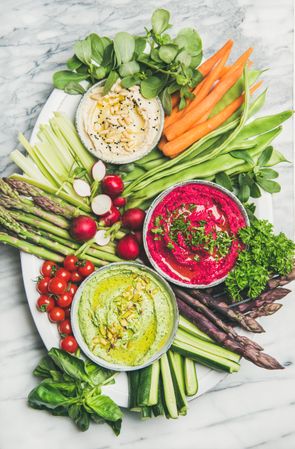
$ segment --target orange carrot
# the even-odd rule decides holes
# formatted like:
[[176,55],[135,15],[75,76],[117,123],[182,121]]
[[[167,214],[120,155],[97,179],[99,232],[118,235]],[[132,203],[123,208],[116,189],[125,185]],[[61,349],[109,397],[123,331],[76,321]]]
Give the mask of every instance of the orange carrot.
[[204,76],[205,76],[209,73],[216,63],[224,54],[227,50],[232,48],[233,44],[233,40],[228,40],[225,44],[225,45],[209,58],[198,67],[197,70]]
[[226,65],[228,66],[224,66],[221,71],[220,74],[220,78],[221,78],[227,74],[231,67],[231,65]]
[[165,136],[162,136],[157,146],[158,146],[159,149],[163,150],[164,147],[167,142],[167,138],[166,140]]
[[[243,94],[235,100],[221,111],[211,118],[206,121],[195,126],[177,138],[172,141],[168,142],[164,145],[162,145],[161,149],[165,155],[170,157],[174,157],[178,155],[195,142],[208,134],[217,128],[222,124],[243,104],[244,100],[244,94]],[[262,82],[260,81],[250,88],[250,94],[252,94],[261,86]]]
[[185,109],[185,113],[189,112],[191,110],[195,107],[209,94],[210,90],[215,82],[220,78],[220,73],[226,62],[229,56],[231,49],[230,47],[224,54],[220,61],[216,64],[208,75],[204,80],[204,82],[199,91],[197,95]]
[[223,96],[235,83],[240,77],[242,73],[243,69],[243,65],[239,65],[236,70],[232,72],[227,74],[214,88],[205,99],[202,100],[197,106],[187,113],[176,122],[171,125],[164,130],[164,134],[169,141],[174,139],[182,134],[190,128],[211,108],[215,106],[217,103]]
[[[170,115],[165,118],[164,129],[164,130],[173,123],[174,123],[178,120],[185,114],[187,110],[186,108],[187,106],[183,109],[181,110],[179,110],[177,106],[172,110],[172,111]],[[196,96],[204,84],[206,79],[205,77],[195,88],[192,93]],[[187,105],[189,104],[189,100],[187,100]]]
[[234,72],[237,68],[245,65],[248,60],[250,56],[253,51],[253,48],[251,47],[247,50],[233,63],[225,76],[228,76]]

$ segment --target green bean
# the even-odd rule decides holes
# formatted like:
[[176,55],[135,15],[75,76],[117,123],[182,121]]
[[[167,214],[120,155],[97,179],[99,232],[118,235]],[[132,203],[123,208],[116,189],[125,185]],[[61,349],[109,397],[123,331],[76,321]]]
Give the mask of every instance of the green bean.
[[[210,115],[209,118],[215,115],[221,111],[233,101],[239,97],[243,93],[244,89],[244,84],[243,77],[241,77],[233,86],[222,98],[216,105]],[[258,78],[261,75],[262,71],[253,70],[248,72],[249,85],[252,86]]]

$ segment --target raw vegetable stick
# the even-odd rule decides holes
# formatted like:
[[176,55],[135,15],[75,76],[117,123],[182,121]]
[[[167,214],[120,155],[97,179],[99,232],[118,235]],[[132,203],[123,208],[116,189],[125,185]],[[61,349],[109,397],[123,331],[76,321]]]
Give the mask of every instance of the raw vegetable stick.
[[281,286],[283,286],[295,280],[295,266],[293,269],[288,275],[284,276],[280,276],[276,278],[273,278],[268,281],[268,287],[271,289]]
[[273,314],[279,310],[282,306],[282,304],[276,303],[269,303],[271,304],[266,304],[259,308],[250,312],[249,315],[250,317],[255,319],[259,317],[268,316]]
[[221,71],[220,74],[220,78],[221,78],[228,73],[228,72],[232,66],[233,65],[226,65],[228,66],[224,66]]
[[177,302],[180,312],[203,331],[216,341],[225,347],[251,361],[258,366],[268,369],[283,369],[279,362],[269,355],[256,350],[256,349],[251,346],[243,346],[219,329],[209,320],[201,314],[190,307],[182,301],[177,298]]
[[222,97],[235,83],[240,77],[244,68],[242,66],[235,70],[232,74],[226,76],[210,93],[204,100],[188,113],[183,116],[180,120],[173,124],[168,127],[164,132],[165,135],[168,140],[172,140],[181,135],[189,129],[208,111],[213,108]]
[[173,288],[177,296],[187,304],[207,317],[213,323],[226,333],[233,338],[238,342],[243,345],[248,345],[252,346],[257,350],[262,350],[262,347],[256,343],[246,337],[238,335],[236,331],[233,328],[233,327],[223,322],[221,318],[220,318],[211,310],[207,306],[203,304],[197,299],[192,297],[187,293],[183,290],[178,288]]
[[289,293],[290,293],[290,290],[285,288],[273,288],[275,289],[267,290],[268,291],[262,293],[259,297],[253,300],[246,303],[237,304],[234,308],[234,310],[236,310],[241,313],[245,313],[252,310],[265,304],[268,304],[274,302],[283,298]]
[[206,76],[210,71],[216,63],[223,55],[227,50],[227,49],[232,47],[234,43],[234,41],[232,40],[228,40],[225,44],[225,45],[209,58],[198,67],[198,71],[204,76]]
[[0,242],[17,248],[20,250],[38,257],[45,260],[50,260],[57,263],[63,263],[64,257],[60,255],[31,243],[29,243],[25,240],[17,238],[3,232],[0,232]]
[[[186,132],[177,138],[162,145],[160,148],[166,156],[174,157],[198,140],[205,136],[217,128],[222,124],[243,104],[244,100],[244,94],[243,94],[220,112],[208,120],[203,122],[201,117],[200,119],[201,123]],[[250,94],[252,94],[262,85],[262,80],[253,86],[250,90]],[[205,113],[204,118],[210,114],[211,110]]]

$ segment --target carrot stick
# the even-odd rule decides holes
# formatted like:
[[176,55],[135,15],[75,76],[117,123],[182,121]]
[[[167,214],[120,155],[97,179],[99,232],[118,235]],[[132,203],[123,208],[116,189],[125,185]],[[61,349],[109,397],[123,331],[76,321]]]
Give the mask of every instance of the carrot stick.
[[228,76],[234,72],[237,68],[245,65],[245,64],[248,60],[250,56],[253,51],[253,48],[251,47],[247,50],[234,62],[225,76]]
[[224,54],[220,61],[216,64],[208,75],[204,80],[203,84],[199,90],[198,94],[185,109],[185,113],[189,112],[191,110],[195,107],[209,94],[210,90],[215,82],[220,78],[220,73],[226,62],[229,56],[231,49],[230,47]]
[[227,50],[232,48],[234,42],[230,38],[225,44],[225,45],[209,58],[198,67],[197,70],[204,76],[205,76],[209,73],[216,63],[224,54]]
[[[166,156],[174,157],[182,152],[188,147],[198,140],[205,136],[217,128],[222,124],[243,104],[244,100],[244,94],[243,94],[235,100],[220,112],[211,118],[204,122],[197,125],[186,132],[174,140],[162,145],[161,149]],[[262,85],[262,80],[253,86],[250,90],[250,94],[252,94]]]
[[[172,110],[172,111],[170,115],[165,118],[164,129],[164,130],[169,126],[174,123],[178,120],[185,114],[187,110],[186,107],[184,109],[180,110],[179,110],[177,106]],[[196,96],[204,84],[206,79],[205,77],[195,88],[192,93]],[[187,105],[189,104],[189,100],[187,100]]]
[[230,65],[226,65],[228,66],[224,66],[221,71],[220,74],[220,78],[221,78],[226,75],[232,66]]
[[158,146],[159,149],[163,150],[165,144],[168,142],[166,138],[164,137],[166,136],[162,136],[157,146]]
[[241,64],[234,72],[230,73],[224,77],[209,94],[206,98],[201,101],[197,106],[187,113],[179,120],[168,127],[164,131],[165,136],[169,141],[174,139],[182,134],[190,128],[210,109],[216,105],[217,103],[223,96],[235,83],[241,75],[243,70],[243,66]]

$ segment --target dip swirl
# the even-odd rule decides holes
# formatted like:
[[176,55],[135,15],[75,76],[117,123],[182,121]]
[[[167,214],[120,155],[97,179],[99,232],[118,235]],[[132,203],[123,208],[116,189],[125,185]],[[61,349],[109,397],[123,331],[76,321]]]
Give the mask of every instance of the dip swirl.
[[207,285],[224,278],[233,267],[237,259],[241,246],[237,236],[238,230],[247,225],[246,220],[237,203],[226,193],[213,185],[190,182],[176,187],[167,193],[155,207],[148,221],[145,241],[148,252],[155,266],[172,279],[189,286]]
[[130,162],[139,159],[155,146],[160,138],[161,131],[163,123],[163,114],[159,99],[145,99],[141,94],[138,86],[133,86],[130,88],[122,88],[120,80],[115,83],[107,94],[104,94],[104,86],[100,83],[94,86],[84,95],[77,112],[77,118],[76,123],[79,134],[86,147],[99,158],[107,162],[121,164]]
[[85,283],[78,306],[78,321],[80,332],[88,348],[92,354],[112,364],[135,366],[143,364],[164,347],[171,335],[175,319],[170,292],[150,270],[141,269],[138,265],[131,265],[119,266],[115,265],[106,269],[100,270]]

